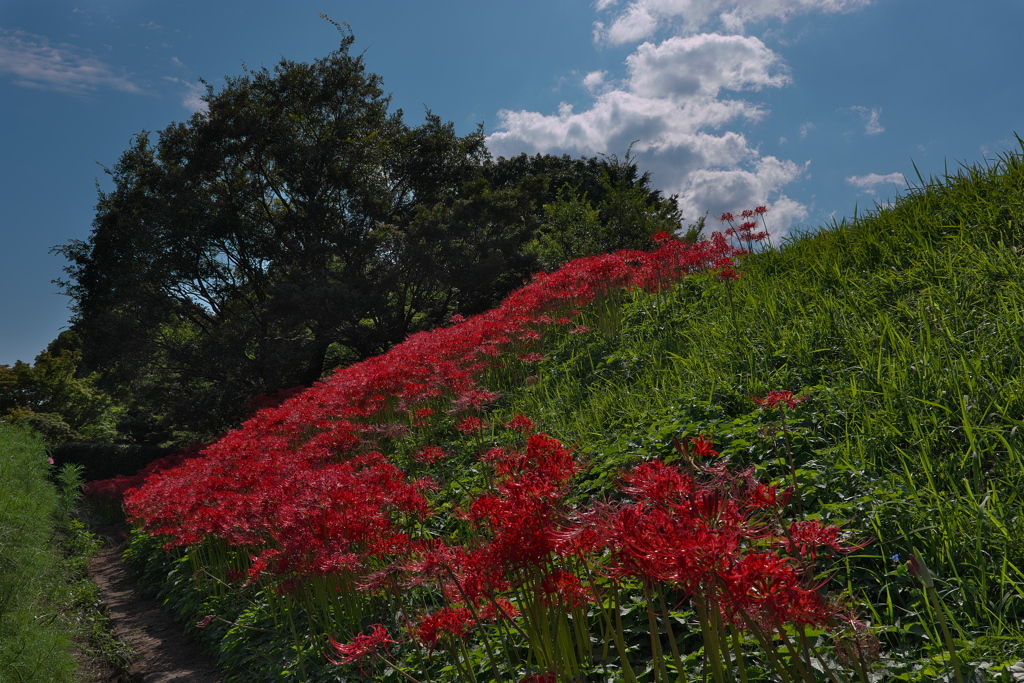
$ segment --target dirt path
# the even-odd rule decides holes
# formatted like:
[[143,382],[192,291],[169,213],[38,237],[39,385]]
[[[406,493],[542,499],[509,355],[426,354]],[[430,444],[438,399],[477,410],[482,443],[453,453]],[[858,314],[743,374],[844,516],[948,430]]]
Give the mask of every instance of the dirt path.
[[98,529],[105,546],[95,555],[90,564],[90,578],[99,586],[117,637],[131,646],[138,659],[128,671],[131,681],[141,683],[222,683],[223,679],[215,668],[212,658],[201,650],[200,646],[184,635],[184,630],[156,600],[140,594],[121,560],[124,548],[121,529]]

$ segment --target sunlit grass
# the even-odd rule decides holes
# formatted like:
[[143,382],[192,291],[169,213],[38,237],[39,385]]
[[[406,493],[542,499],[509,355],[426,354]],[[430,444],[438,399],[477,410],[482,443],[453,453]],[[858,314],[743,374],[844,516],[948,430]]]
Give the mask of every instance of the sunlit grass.
[[[1024,657],[1024,459],[1019,428],[1024,417],[1024,251],[1024,160],[1009,153],[990,166],[966,167],[945,178],[924,180],[894,205],[742,258],[743,278],[726,282],[710,273],[696,274],[658,292],[612,290],[584,310],[574,329],[563,325],[534,349],[543,361],[509,353],[505,363],[484,373],[484,385],[502,397],[484,412],[490,427],[458,434],[443,399],[431,426],[376,440],[376,447],[417,475],[430,472],[438,480],[434,518],[409,526],[425,537],[472,538],[459,506],[494,484],[475,456],[510,435],[496,426],[526,414],[540,429],[574,448],[586,468],[574,482],[573,505],[614,495],[623,471],[654,458],[677,461],[688,438],[705,434],[734,468],[751,467],[760,478],[795,486],[801,514],[838,525],[870,543],[819,578],[838,586],[880,640],[877,664],[847,666],[859,679],[949,680],[982,668],[1009,680],[1006,667]],[[192,617],[217,614],[208,631],[239,680],[270,680],[284,671],[253,673],[252,646],[265,647],[289,676],[306,680],[307,670],[327,671],[322,655],[332,623],[352,637],[386,615],[440,607],[442,599],[422,588],[380,604],[333,597],[328,580],[278,592],[272,583],[230,588],[231,572],[242,576],[252,565],[250,549],[233,550],[213,541],[167,556],[156,539],[139,538],[132,552],[146,575],[163,578],[166,598]],[[600,631],[633,666],[592,671],[591,675],[652,681],[693,674],[729,679],[731,651],[764,650],[763,669],[736,667],[735,676],[767,681],[773,674],[805,681],[833,676],[824,664],[818,674],[801,658],[748,636],[725,646],[725,632],[708,613],[659,605],[648,586],[621,605],[609,592]],[[522,653],[501,650],[502,638],[484,639],[473,649],[461,649],[448,667],[411,649],[404,654],[437,680],[483,680]],[[808,397],[784,415],[760,408],[755,398],[782,389]],[[452,454],[445,466],[427,466],[414,460],[421,448],[436,444]],[[671,653],[649,634],[674,622],[687,633],[669,637]],[[823,634],[793,634],[800,648],[834,647]],[[928,584],[913,576],[907,565],[913,551],[930,571]],[[378,417],[387,423],[398,420],[394,398],[382,397]],[[530,662],[559,662],[558,656],[534,654]],[[411,675],[396,664],[388,681]],[[555,631],[569,633],[569,621],[557,621]]]

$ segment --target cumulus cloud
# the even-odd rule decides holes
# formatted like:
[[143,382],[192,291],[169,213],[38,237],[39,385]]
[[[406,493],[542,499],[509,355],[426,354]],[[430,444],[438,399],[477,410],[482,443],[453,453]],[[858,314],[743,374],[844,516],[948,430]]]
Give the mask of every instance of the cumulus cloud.
[[757,23],[769,20],[786,20],[794,16],[815,12],[835,13],[853,11],[870,4],[873,0],[632,0],[621,9],[616,7],[617,3],[605,0],[597,4],[597,10],[612,14],[608,21],[595,22],[595,39],[612,44],[620,44],[634,42],[653,36],[659,29],[669,28],[679,33],[696,33],[707,26],[716,22],[727,32],[742,33],[746,23]]
[[878,186],[887,184],[891,184],[897,187],[906,187],[908,184],[904,174],[896,172],[883,175],[875,173],[859,176],[851,176],[846,178],[846,182],[850,185],[874,194],[878,191]]
[[[641,155],[644,167],[666,193],[676,194],[687,217],[694,219],[709,209],[715,215],[766,203],[768,197],[803,174],[805,166],[760,155],[743,133],[721,129],[739,121],[757,122],[768,113],[758,104],[726,94],[785,86],[791,80],[784,62],[758,38],[738,35],[701,34],[673,37],[657,44],[645,42],[625,61],[627,76],[620,82],[607,82],[605,72],[589,73],[582,82],[595,97],[591,107],[581,111],[564,102],[556,114],[506,110],[499,113],[499,130],[488,138],[488,148],[496,154],[510,156],[519,152],[596,154],[632,151]],[[796,219],[806,213],[781,198],[779,214]]]
[[[636,152],[650,151],[662,152],[683,147],[713,164],[734,163],[749,154],[743,136],[732,133],[713,137],[701,131],[707,127],[717,128],[737,119],[760,120],[767,112],[746,100],[720,97],[722,91],[757,90],[766,86],[779,87],[790,79],[780,59],[757,38],[708,34],[688,37],[675,37],[656,45],[645,43],[627,59],[628,78],[616,87],[609,86],[597,92],[592,107],[579,113],[564,103],[557,114],[505,110],[499,113],[499,131],[489,137],[489,146],[498,153],[533,152],[559,150],[593,154],[625,149],[636,140]],[[604,75],[589,74],[582,82],[593,90],[604,83]]]
[[113,67],[92,56],[79,53],[74,46],[63,44],[52,44],[44,37],[31,35],[21,31],[0,29],[0,75],[10,75],[16,85],[74,94],[83,94],[102,89],[112,89],[127,92],[138,93],[142,90],[125,75],[117,72]]
[[759,90],[765,87],[779,87],[790,83],[789,74],[781,58],[756,38],[736,35],[703,34],[689,37],[673,37],[656,45],[646,41],[626,60],[630,90],[642,96],[683,100],[696,96],[701,97],[716,98],[721,90]]
[[588,73],[583,79],[582,84],[592,93],[596,93],[604,89],[607,72],[603,70]]
[[[506,110],[499,112],[497,130],[488,137],[488,148],[497,155],[511,156],[518,153],[621,154],[630,148],[660,190],[676,196],[689,221],[707,212],[713,216],[769,204],[772,208],[769,229],[777,236],[808,217],[807,207],[784,193],[787,186],[809,176],[809,165],[764,154],[744,129],[765,119],[770,113],[751,93],[791,85],[792,79],[784,59],[757,37],[745,34],[745,26],[817,12],[832,13],[853,11],[870,4],[872,0],[594,0],[600,21],[593,24],[596,43],[636,45],[625,61],[621,77],[604,71],[589,72],[579,81],[593,100],[585,105],[561,104],[556,113]],[[880,109],[865,110],[865,125],[870,134],[881,132]],[[814,126],[809,121],[800,126],[799,135],[805,138]]]

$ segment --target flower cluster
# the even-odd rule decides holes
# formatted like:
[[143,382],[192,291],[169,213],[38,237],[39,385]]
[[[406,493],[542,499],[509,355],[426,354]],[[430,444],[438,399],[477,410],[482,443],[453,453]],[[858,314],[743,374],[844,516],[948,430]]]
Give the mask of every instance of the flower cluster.
[[[626,251],[574,261],[555,273],[539,275],[495,309],[471,318],[453,317],[449,327],[413,335],[386,354],[346,367],[305,391],[269,399],[243,425],[197,453],[181,455],[130,481],[124,504],[134,525],[172,546],[195,547],[213,541],[241,558],[227,578],[274,587],[282,594],[329,577],[345,577],[344,589],[372,601],[386,585],[430,596],[421,614],[404,608],[394,624],[429,650],[452,649],[483,632],[514,634],[527,640],[537,670],[580,670],[591,648],[585,625],[588,608],[603,604],[596,584],[662,585],[713,608],[738,629],[757,624],[823,624],[838,610],[809,583],[809,568],[821,553],[849,550],[838,529],[818,523],[779,523],[790,494],[755,481],[751,474],[695,464],[718,454],[706,437],[692,437],[677,447],[688,456],[688,472],[655,459],[622,475],[618,503],[569,504],[574,478],[582,469],[572,450],[519,414],[504,425],[514,444],[497,445],[484,436],[503,426],[486,418],[504,389],[483,385],[489,372],[543,363],[545,337],[553,332],[589,334],[579,317],[590,303],[606,302],[628,287],[656,292],[692,272],[728,268],[739,251],[718,233],[692,245],[659,234],[654,252]],[[431,501],[441,485],[423,472],[458,478],[453,445],[467,444],[474,471],[486,473],[487,482],[456,503],[447,492],[443,503],[456,519],[434,524]],[[395,641],[380,623],[346,643],[330,640],[342,664],[362,663],[384,653]],[[550,629],[569,628],[562,612],[573,612],[572,629],[555,638]],[[764,401],[797,402],[799,398],[769,395]],[[436,530],[455,524],[459,530],[447,537]],[[537,648],[545,632],[557,645]],[[541,673],[525,680],[553,680],[552,674]]]

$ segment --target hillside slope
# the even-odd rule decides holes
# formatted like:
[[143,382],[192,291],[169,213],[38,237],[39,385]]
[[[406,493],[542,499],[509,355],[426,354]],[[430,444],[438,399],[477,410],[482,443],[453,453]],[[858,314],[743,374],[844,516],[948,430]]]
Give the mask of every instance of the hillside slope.
[[[927,182],[889,207],[758,253],[731,257],[719,238],[691,248],[669,240],[655,254],[620,254],[580,261],[528,285],[493,312],[409,340],[386,355],[346,369],[307,392],[260,414],[210,448],[129,495],[128,510],[142,529],[131,552],[148,577],[162,577],[169,601],[200,618],[237,680],[333,680],[339,670],[321,655],[335,636],[346,674],[382,680],[656,680],[709,674],[716,679],[953,678],[970,668],[1004,672],[1024,654],[1024,520],[1024,457],[1017,429],[1024,414],[1021,365],[1024,316],[1024,160],[1008,153],[998,163]],[[711,542],[729,545],[701,574],[682,574],[687,558]],[[736,582],[755,562],[776,567],[751,585]],[[727,263],[743,272],[739,280],[721,276]],[[699,544],[689,535],[695,528],[709,535]],[[646,550],[629,540],[646,532]]]

